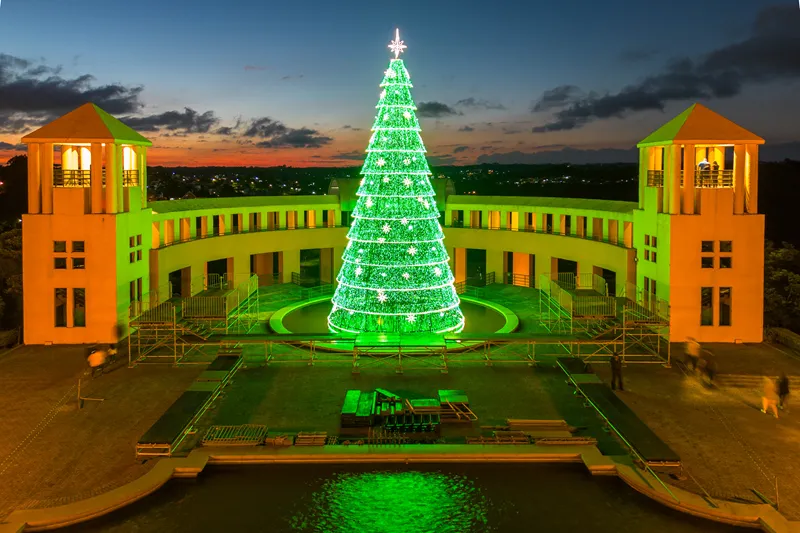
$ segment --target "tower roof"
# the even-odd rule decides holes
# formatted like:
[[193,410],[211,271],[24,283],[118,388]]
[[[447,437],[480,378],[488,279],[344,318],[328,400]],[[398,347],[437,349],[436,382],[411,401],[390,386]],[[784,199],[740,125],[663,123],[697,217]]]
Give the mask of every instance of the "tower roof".
[[637,145],[639,147],[674,144],[764,144],[764,139],[752,133],[701,104],[695,103],[685,111],[652,133]]
[[22,138],[23,143],[37,142],[42,143],[87,143],[92,142],[126,144],[145,146],[152,146],[151,142],[129,127],[94,104],[87,103],[38,129]]

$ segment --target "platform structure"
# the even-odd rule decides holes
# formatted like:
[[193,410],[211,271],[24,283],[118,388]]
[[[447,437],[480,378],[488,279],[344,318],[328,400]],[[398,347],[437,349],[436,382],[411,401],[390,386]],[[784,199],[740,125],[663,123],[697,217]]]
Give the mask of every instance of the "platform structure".
[[616,351],[627,361],[670,364],[669,322],[669,304],[629,284],[622,288],[616,297],[604,296],[608,292],[605,282],[600,276],[592,275],[559,274],[555,277],[548,273],[540,275],[540,323],[545,330],[556,335],[570,335],[582,340],[588,339],[594,341],[564,344],[564,353],[587,359],[606,359]]
[[134,302],[130,308],[130,333],[127,339],[129,366],[148,363],[166,363],[176,365],[187,362],[194,356],[208,363],[207,343],[214,334],[249,333],[256,326],[258,319],[258,277],[252,274],[239,284],[222,276],[211,275],[201,280],[204,288],[198,295],[184,298],[173,296],[170,289],[155,291],[145,295],[141,302]]
[[137,460],[153,457],[171,457],[186,437],[194,432],[194,426],[203,415],[208,410],[242,365],[241,352],[220,352],[204,372],[166,411],[137,442],[135,451]]

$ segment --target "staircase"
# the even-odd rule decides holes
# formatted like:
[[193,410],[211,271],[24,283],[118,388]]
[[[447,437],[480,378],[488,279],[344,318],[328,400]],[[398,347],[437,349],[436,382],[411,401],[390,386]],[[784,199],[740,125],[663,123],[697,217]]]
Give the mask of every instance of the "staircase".
[[[742,388],[762,390],[763,376],[759,375],[733,374],[719,374],[714,377],[715,384],[720,387],[737,388]],[[790,386],[790,392],[800,386],[800,376],[789,376]],[[768,376],[774,380],[776,376]]]

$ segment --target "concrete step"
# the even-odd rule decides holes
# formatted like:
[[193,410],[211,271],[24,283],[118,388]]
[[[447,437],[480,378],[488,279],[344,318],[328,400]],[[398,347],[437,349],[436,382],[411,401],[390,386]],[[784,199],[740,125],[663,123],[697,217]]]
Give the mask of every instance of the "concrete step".
[[[762,385],[763,376],[759,375],[739,374],[719,374],[714,377],[715,383],[719,386],[738,388],[751,388],[760,389]],[[800,386],[800,376],[789,376],[790,386],[790,391],[795,390]]]

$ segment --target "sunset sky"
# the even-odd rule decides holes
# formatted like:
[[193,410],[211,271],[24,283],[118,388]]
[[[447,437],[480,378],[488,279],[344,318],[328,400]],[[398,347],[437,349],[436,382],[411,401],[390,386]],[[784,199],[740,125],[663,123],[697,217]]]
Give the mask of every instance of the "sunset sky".
[[94,0],[2,0],[0,7],[0,163],[19,152],[22,135],[90,100],[153,140],[149,164],[180,165],[330,166],[359,164],[368,141],[383,72],[391,55],[387,47],[397,26],[408,48],[403,56],[411,77],[431,163],[526,162],[533,153],[572,147],[585,159],[587,150],[630,147],[697,100],[765,138],[770,145],[800,146],[800,11],[796,0],[674,0],[658,3],[636,3],[629,0],[515,1],[432,0],[394,3],[354,0],[305,2],[144,0],[129,3]]

